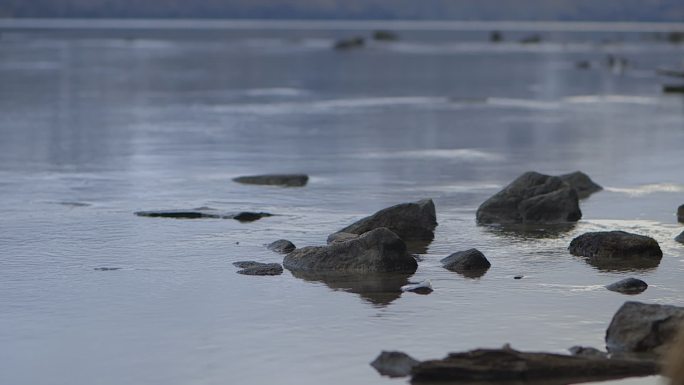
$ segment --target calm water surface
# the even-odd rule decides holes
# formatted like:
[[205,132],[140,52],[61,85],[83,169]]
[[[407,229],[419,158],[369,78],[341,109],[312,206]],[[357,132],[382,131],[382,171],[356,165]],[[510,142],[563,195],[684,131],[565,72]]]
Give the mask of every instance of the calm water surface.
[[[451,351],[511,344],[518,349],[560,351],[577,344],[603,347],[604,332],[613,314],[625,300],[684,305],[684,248],[672,239],[683,230],[673,213],[684,200],[684,98],[661,94],[655,67],[682,67],[684,46],[658,42],[641,33],[543,33],[543,44],[487,43],[488,31],[403,31],[398,43],[371,43],[366,49],[341,53],[329,49],[335,38],[369,32],[336,30],[273,30],[151,31],[4,30],[0,36],[0,361],[1,384],[372,384],[407,383],[381,377],[367,364],[382,350],[402,350],[420,359],[439,358]],[[431,279],[435,290],[431,295],[373,293],[365,284],[294,277],[289,271],[275,278],[236,275],[232,262],[248,259],[277,263],[283,259],[262,246],[283,237],[300,246],[324,244],[327,235],[363,216],[390,205],[429,197],[436,201],[439,226],[411,281]],[[553,232],[513,233],[475,226],[475,209],[485,199],[527,169],[553,174],[584,170],[607,189],[582,202],[583,218],[574,228]],[[658,268],[628,271],[598,268],[566,252],[570,239],[586,231],[623,229],[657,238],[665,254]],[[135,217],[133,211],[201,207],[233,211],[268,211],[279,215],[246,224],[230,220],[178,220]],[[483,250],[494,266],[480,279],[467,279],[440,268],[439,260],[450,253],[473,247]],[[305,172],[312,176],[308,187],[289,189],[239,185],[230,181],[234,176],[268,172]],[[645,293],[631,298],[606,290],[601,286],[632,275],[650,283]],[[605,59],[610,54],[630,60],[624,72],[605,67]],[[624,384],[654,385],[658,378],[631,380]],[[591,69],[576,69],[578,60],[590,60]],[[512,41],[526,34],[519,31],[504,34]],[[96,271],[98,267],[121,268],[114,271]]]

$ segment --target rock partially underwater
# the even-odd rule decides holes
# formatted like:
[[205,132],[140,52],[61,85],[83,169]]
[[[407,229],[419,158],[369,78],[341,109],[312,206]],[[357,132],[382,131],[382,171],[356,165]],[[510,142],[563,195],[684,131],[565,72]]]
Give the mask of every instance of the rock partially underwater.
[[649,304],[631,301],[623,304],[613,317],[607,330],[605,339],[607,348],[610,353],[649,353],[659,355],[666,352],[669,344],[673,342],[680,326],[684,320],[684,307],[679,307],[667,305]]
[[244,184],[277,186],[286,187],[304,187],[308,182],[309,176],[305,174],[266,174],[262,175],[241,176],[234,178],[233,181]]
[[638,269],[646,269],[658,266],[663,255],[657,241],[650,237],[619,231],[608,231],[606,232],[591,232],[580,235],[571,241],[568,250],[573,255],[586,257],[589,263],[600,269],[613,270]]
[[277,263],[264,263],[252,261],[239,261],[232,264],[242,270],[237,271],[238,274],[248,275],[269,276],[279,275],[283,273],[283,269],[281,265]]
[[410,375],[412,368],[419,364],[419,361],[402,352],[396,351],[382,351],[380,355],[373,360],[370,365],[377,370],[380,374],[391,377],[405,377]]
[[161,218],[184,219],[234,219],[243,222],[252,222],[262,218],[273,216],[273,214],[262,212],[250,212],[228,213],[205,209],[195,209],[191,210],[169,210],[139,211],[134,214],[138,216]]
[[611,291],[618,292],[624,294],[633,295],[641,293],[647,289],[648,287],[647,283],[641,280],[634,278],[627,278],[608,285],[607,284],[606,288]]
[[456,252],[441,260],[443,267],[447,269],[458,273],[469,278],[478,278],[485,274],[487,270],[492,266],[484,255],[478,250],[473,248],[468,250]]
[[579,221],[582,215],[579,204],[577,191],[560,178],[533,172],[527,172],[519,177],[499,192],[491,197],[479,207],[476,214],[477,222],[481,224],[553,224]]

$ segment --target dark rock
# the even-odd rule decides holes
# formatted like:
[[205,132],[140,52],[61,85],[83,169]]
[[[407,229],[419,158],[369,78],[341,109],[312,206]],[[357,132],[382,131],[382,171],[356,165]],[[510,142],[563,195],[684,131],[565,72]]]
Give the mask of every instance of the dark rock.
[[589,196],[594,193],[603,190],[602,186],[599,185],[592,181],[590,177],[584,173],[577,171],[569,174],[560,175],[559,178],[568,184],[576,190],[579,199],[583,199]]
[[526,36],[520,40],[520,43],[525,44],[536,44],[541,42],[542,41],[542,37],[539,35],[535,34],[535,35]]
[[381,374],[390,377],[404,377],[409,376],[413,367],[420,363],[419,361],[402,352],[396,351],[382,351],[380,355],[373,361],[369,364]]
[[441,260],[443,267],[451,271],[454,271],[467,277],[471,277],[476,278],[482,276],[490,268],[491,264],[479,250],[473,248],[468,250],[456,252]]
[[[425,199],[416,202],[400,204],[383,209],[368,217],[362,219],[340,230],[338,233],[351,233],[360,235],[377,228],[383,227],[388,229],[395,233],[404,241],[417,240],[432,240],[434,237],[434,230],[437,225],[435,207],[432,199]],[[335,233],[328,237],[329,242],[333,239],[339,238]]]
[[237,272],[238,274],[249,275],[272,276],[282,274],[283,270],[282,266],[277,263],[263,263],[252,261],[241,261],[233,263],[233,265],[241,269]]
[[360,37],[353,37],[353,38],[338,40],[334,45],[334,50],[347,50],[364,47],[365,43],[364,38]]
[[679,206],[677,212],[678,222],[684,223],[684,205],[680,205],[682,206]]
[[202,211],[194,210],[160,210],[158,211],[141,211],[135,212],[135,215],[147,217],[176,218],[174,219],[189,219],[212,218],[223,218],[220,214]]
[[604,352],[592,347],[574,346],[568,349],[570,353],[574,356],[588,357],[591,358],[591,357],[604,358],[608,357],[608,353]]
[[462,353],[451,353],[445,359],[422,362],[412,369],[412,383],[447,381],[459,382],[464,381],[527,381],[542,380],[546,384],[563,384],[593,380],[603,380],[657,374],[659,369],[657,363],[628,360],[563,355],[546,353],[528,353],[506,348],[502,349],[480,349]]
[[569,248],[571,254],[585,257],[600,264],[605,264],[609,266],[612,263],[629,265],[631,262],[638,266],[641,261],[652,263],[659,263],[663,255],[657,241],[649,237],[629,233],[621,231],[611,231],[609,232],[591,232],[580,235],[571,241]]
[[296,249],[296,247],[293,243],[288,240],[282,239],[270,243],[267,247],[268,249],[279,253],[286,254]]
[[263,175],[243,176],[234,178],[233,181],[244,184],[281,186],[284,187],[300,187],[305,186],[308,182],[309,177],[305,174],[267,174]]
[[360,236],[357,234],[355,234],[343,232],[339,232],[332,234],[328,237],[327,242],[328,244],[345,242],[349,240],[358,238]]
[[296,278],[311,282],[323,283],[331,289],[357,294],[364,300],[375,306],[384,307],[401,297],[402,292],[401,287],[409,284],[409,277],[414,273],[347,273],[333,272],[325,273],[298,271],[290,270],[291,274]]
[[575,63],[575,67],[579,69],[587,69],[591,68],[591,62],[586,60],[581,60],[583,61],[578,61]]
[[684,42],[684,32],[674,31],[673,32],[669,32],[666,36],[667,41],[671,43],[680,43]]
[[265,217],[269,217],[273,215],[272,214],[263,212],[242,212],[233,216],[232,217],[232,218],[241,222],[252,222]]
[[631,295],[640,293],[646,290],[648,286],[646,282],[635,278],[627,278],[606,286],[608,290]]
[[678,85],[668,84],[670,85],[666,84],[662,87],[664,93],[684,93],[684,85],[680,84]]
[[557,177],[545,175],[534,172],[527,172],[519,177],[499,192],[491,197],[478,208],[476,216],[479,224],[548,224],[578,221],[582,215],[579,206],[577,192],[561,179]]
[[354,239],[325,246],[298,248],[284,257],[284,266],[290,270],[297,271],[306,271],[323,273],[330,272],[346,272],[369,273],[392,272],[404,272],[413,273],[417,268],[417,262],[407,251],[405,243],[395,234],[386,228],[376,228]]
[[377,30],[373,32],[373,39],[379,41],[396,41],[399,39],[397,34],[391,31],[383,30]]
[[678,235],[678,236],[673,239],[676,241],[682,243],[684,243],[684,230],[683,232]]
[[489,36],[489,41],[492,42],[499,42],[503,41],[503,36],[501,32],[499,31],[492,31]]
[[679,307],[666,305],[648,304],[636,302],[626,302],[615,314],[606,332],[606,343],[609,353],[653,353],[658,355],[664,353],[667,349],[667,345],[674,340],[680,326],[684,320],[684,307]]
[[122,269],[118,267],[96,267],[98,268],[94,268],[94,270],[99,271],[114,271]]
[[518,275],[513,277],[515,280],[519,280],[524,278],[524,276],[522,275]]

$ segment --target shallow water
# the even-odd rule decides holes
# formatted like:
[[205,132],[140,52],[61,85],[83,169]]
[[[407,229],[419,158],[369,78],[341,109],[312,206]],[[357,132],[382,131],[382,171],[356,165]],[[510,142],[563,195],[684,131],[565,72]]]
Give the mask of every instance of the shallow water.
[[[673,213],[684,200],[684,182],[680,170],[684,160],[684,98],[662,94],[654,68],[682,66],[684,46],[657,42],[640,33],[547,33],[541,45],[487,44],[487,31],[401,31],[402,41],[341,53],[329,49],[335,39],[364,31],[325,30],[101,31],[42,31],[18,29],[0,34],[0,257],[0,384],[278,384],[406,383],[381,377],[367,364],[382,350],[402,350],[420,359],[439,358],[451,351],[510,344],[517,349],[562,351],[575,344],[603,347],[604,332],[614,312],[625,300],[684,305],[684,248],[672,239],[683,230]],[[385,206],[428,197],[435,199],[439,225],[413,277],[393,277],[390,287],[430,278],[435,289],[430,295],[374,293],[368,282],[330,280],[296,276],[254,277],[238,275],[232,262],[248,259],[277,263],[283,258],[262,246],[283,237],[299,246],[324,244],[328,234]],[[476,206],[525,170],[556,174],[580,169],[606,188],[582,202],[583,219],[574,227],[557,231],[511,232],[474,225]],[[571,239],[585,231],[620,229],[656,237],[665,255],[658,267],[632,271],[595,267],[565,251]],[[202,205],[226,211],[267,211],[278,215],[251,223],[215,219],[185,220],[136,217],[133,211],[194,208]],[[474,247],[483,251],[494,265],[481,279],[467,279],[440,268],[439,260],[452,252]],[[269,172],[306,172],[312,177],[304,189],[239,185],[230,181],[234,176]],[[629,297],[605,290],[602,286],[631,275],[650,284],[645,293]],[[629,58],[630,66],[620,73],[603,65],[608,54]],[[575,69],[577,60],[591,60],[590,70]],[[624,384],[657,384],[653,377]],[[512,38],[525,35],[518,30],[504,35]]]

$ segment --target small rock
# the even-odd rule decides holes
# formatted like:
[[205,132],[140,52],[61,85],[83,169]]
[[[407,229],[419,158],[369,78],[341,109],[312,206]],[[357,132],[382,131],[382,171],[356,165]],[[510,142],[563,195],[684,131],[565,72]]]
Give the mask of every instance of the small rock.
[[663,354],[667,349],[667,344],[673,341],[684,318],[684,307],[679,307],[666,305],[648,304],[630,301],[623,304],[613,317],[607,330],[605,339],[607,348],[610,353],[648,353]]
[[285,267],[294,271],[305,271],[323,273],[330,273],[334,272],[341,273],[348,272],[365,273],[406,272],[413,273],[417,268],[417,262],[407,251],[405,243],[393,232],[385,228],[378,228],[367,232],[355,239],[323,246],[299,248],[286,255],[283,262]]
[[522,275],[518,275],[513,277],[515,280],[519,280],[525,277]]
[[244,184],[263,185],[268,185],[286,187],[304,187],[308,182],[309,176],[305,174],[266,174],[262,175],[243,176],[234,178],[233,181]]
[[232,218],[241,222],[252,222],[262,218],[267,217],[273,216],[272,214],[263,212],[241,212],[241,213],[234,215]]
[[272,276],[282,274],[283,270],[282,266],[277,263],[263,263],[252,261],[241,261],[233,263],[233,265],[241,269],[237,272],[238,274],[249,275]]
[[141,211],[135,212],[135,215],[146,217],[175,218],[173,219],[189,219],[212,218],[223,218],[219,214],[196,210],[161,210],[157,211]]
[[410,375],[412,368],[421,362],[402,352],[394,351],[382,351],[380,355],[370,364],[373,367],[382,375],[393,377],[404,377]]
[[268,245],[267,248],[272,251],[284,254],[290,253],[292,251],[296,249],[295,245],[291,242],[289,240],[281,239],[276,241],[275,241]]
[[648,286],[646,282],[635,278],[628,278],[624,279],[606,286],[605,286],[608,290],[625,294],[638,294],[646,290]]
[[353,38],[338,40],[334,45],[334,50],[347,50],[364,47],[365,43],[365,39],[361,37],[353,37]]
[[484,255],[478,250],[473,248],[468,250],[456,252],[441,260],[443,267],[451,271],[454,271],[465,276],[474,278],[482,276],[491,265]]
[[587,357],[607,358],[608,354],[593,347],[573,346],[567,350],[574,356]]
[[114,271],[122,269],[118,267],[96,267],[98,268],[94,268],[94,270],[99,271]]
[[582,215],[580,210],[577,191],[558,177],[540,174],[535,172],[527,172],[519,177],[499,192],[491,197],[479,207],[476,214],[477,222],[481,224],[548,224],[574,222],[578,221]]
[[682,205],[678,207],[677,214],[678,222],[684,223],[684,205]]
[[432,292],[433,288],[429,279],[428,279],[419,283],[415,283],[407,285],[401,287],[401,290],[405,292],[414,292],[420,294],[428,294]]
[[600,260],[642,258],[660,261],[663,255],[657,241],[650,237],[629,233],[622,231],[610,231],[606,232],[591,232],[580,235],[571,241],[569,248],[570,254]]
[[391,31],[383,30],[377,30],[373,32],[373,39],[377,41],[397,41],[399,36],[395,33]]
[[678,236],[673,239],[676,241],[682,243],[684,243],[684,230],[683,232],[678,235]]
[[576,190],[579,199],[583,199],[589,197],[590,195],[603,189],[600,185],[596,184],[588,175],[579,171],[567,174],[561,175],[558,177],[569,185]]
[[499,42],[503,41],[503,36],[501,32],[499,31],[492,31],[489,36],[489,41],[492,42]]
[[673,84],[666,84],[662,86],[662,89],[664,93],[684,93],[684,85],[680,84],[675,85]]
[[[437,225],[435,207],[432,199],[425,199],[417,202],[399,204],[383,209],[368,217],[362,219],[340,230],[338,233],[349,233],[361,235],[371,230],[383,227],[388,229],[396,234],[404,241],[417,240],[432,240],[434,237],[434,230]],[[328,239],[328,242],[338,237],[333,233]]]

